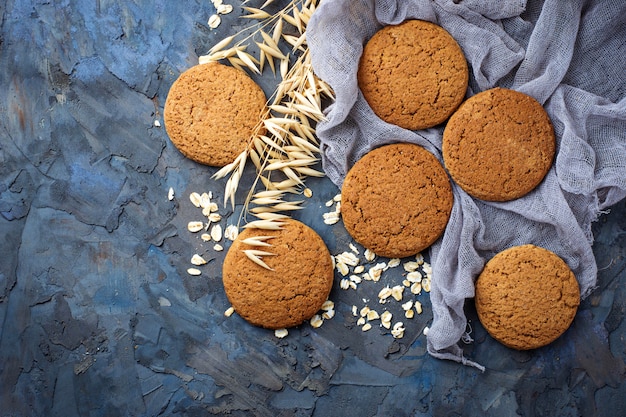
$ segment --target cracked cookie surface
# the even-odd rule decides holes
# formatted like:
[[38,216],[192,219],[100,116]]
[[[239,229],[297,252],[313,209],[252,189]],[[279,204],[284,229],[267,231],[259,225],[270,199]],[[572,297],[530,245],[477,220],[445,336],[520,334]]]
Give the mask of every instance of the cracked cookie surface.
[[491,336],[506,346],[520,350],[532,349],[547,345],[557,339],[572,323],[580,302],[580,295],[578,283],[573,273],[564,261],[554,253],[546,249],[532,245],[523,245],[510,248],[497,254],[487,264],[477,279],[476,286],[475,302],[479,319]]
[[419,20],[408,20],[398,25],[387,26],[378,31],[366,44],[360,59],[357,77],[359,87],[373,111],[383,120],[407,129],[414,130],[429,128],[444,122],[461,103],[465,96],[468,83],[468,67],[461,48],[448,32],[436,24]]
[[[233,243],[225,258],[223,266],[223,283],[226,294],[234,309],[239,315],[252,324],[271,329],[279,329],[297,326],[317,313],[328,298],[333,283],[334,273],[331,256],[323,240],[314,230],[299,221],[288,219],[280,230],[244,229]],[[259,249],[274,254],[263,256],[263,260],[272,270],[266,269],[250,260],[242,251],[252,249]],[[258,236],[271,236],[266,241],[271,247],[250,246],[243,241]]]
[[400,258],[416,254],[434,243],[443,232],[447,224],[453,204],[453,196],[448,176],[439,161],[428,151],[420,146],[407,143],[396,143],[378,148],[371,151],[360,159],[349,171],[342,186],[341,201],[341,213],[346,230],[358,242],[381,256],[393,258]]
[[480,199],[490,201],[508,201],[522,197],[539,185],[551,167],[555,152],[555,140],[554,131],[549,117],[542,106],[533,98],[518,91],[502,88],[494,88],[477,94],[465,101],[451,117],[444,130],[442,148],[444,163],[454,181],[469,194]]
[[183,72],[170,88],[164,108],[164,119],[166,131],[175,147],[186,157],[206,165],[220,167],[232,162],[246,148],[257,125],[266,108],[266,98],[262,89],[244,72],[235,68],[217,63],[209,63],[194,66]]

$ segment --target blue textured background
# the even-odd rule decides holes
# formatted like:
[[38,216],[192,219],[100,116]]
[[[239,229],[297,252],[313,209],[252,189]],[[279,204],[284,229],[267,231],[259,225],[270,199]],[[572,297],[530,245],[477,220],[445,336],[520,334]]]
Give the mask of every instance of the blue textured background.
[[[532,352],[515,352],[494,342],[477,323],[471,302],[467,304],[476,342],[465,347],[467,356],[487,367],[486,373],[428,357],[422,331],[432,318],[426,294],[420,296],[425,314],[408,321],[405,338],[397,340],[375,328],[364,334],[349,311],[365,297],[375,301],[379,287],[364,287],[357,292],[332,289],[338,315],[316,330],[305,324],[280,341],[269,331],[251,327],[237,316],[223,317],[228,304],[220,282],[220,253],[214,253],[186,229],[186,223],[199,217],[187,198],[190,192],[212,191],[221,202],[224,183],[210,180],[213,170],[185,159],[172,147],[163,128],[157,126],[171,82],[212,45],[241,26],[238,3],[216,31],[205,25],[214,8],[209,1],[7,1],[0,3],[0,275],[0,416],[154,416],[158,415],[309,416],[626,416],[625,266],[626,206],[622,201],[595,224],[595,251],[599,268],[599,288],[582,305],[572,327],[552,345]],[[324,203],[339,191],[326,179],[308,181],[315,194],[297,216],[319,232],[334,253],[348,249],[349,238],[341,226],[328,227],[321,222]],[[214,257],[199,277],[187,276],[188,259],[197,251]],[[167,201],[169,186],[177,192],[175,201]],[[273,78],[258,80],[269,90]],[[227,207],[219,209],[225,218],[233,214]],[[389,272],[390,283],[401,278]]]

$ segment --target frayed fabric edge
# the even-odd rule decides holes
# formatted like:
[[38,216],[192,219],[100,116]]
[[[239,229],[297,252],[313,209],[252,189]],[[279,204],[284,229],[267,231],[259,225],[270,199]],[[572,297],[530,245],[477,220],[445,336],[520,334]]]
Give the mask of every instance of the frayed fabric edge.
[[464,356],[460,347],[455,345],[445,350],[436,350],[430,346],[430,342],[428,345],[427,352],[433,357],[438,359],[449,360],[459,363],[466,366],[472,367],[484,373],[486,369],[483,365],[469,359]]

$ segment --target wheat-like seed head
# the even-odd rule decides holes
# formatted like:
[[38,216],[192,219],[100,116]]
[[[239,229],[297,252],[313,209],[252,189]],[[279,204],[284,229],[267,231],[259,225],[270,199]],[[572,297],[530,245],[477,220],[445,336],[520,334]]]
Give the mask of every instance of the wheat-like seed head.
[[[302,193],[307,176],[320,177],[325,174],[313,167],[319,163],[320,148],[315,133],[315,124],[324,118],[322,101],[333,98],[333,92],[327,84],[316,76],[312,68],[311,58],[306,42],[306,27],[320,0],[293,0],[278,12],[271,14],[264,9],[274,1],[268,0],[259,8],[243,6],[244,18],[258,21],[237,34],[224,38],[212,47],[207,54],[199,58],[199,63],[226,61],[235,67],[259,75],[269,66],[273,74],[280,74],[280,80],[268,102],[266,112],[261,116],[247,148],[232,162],[215,173],[214,178],[228,178],[225,188],[224,203],[230,202],[234,208],[236,194],[247,160],[251,161],[256,168],[257,176],[247,195],[240,222],[247,213],[259,219],[249,222],[243,227],[273,230],[279,230],[288,216],[278,212],[288,212],[301,209],[302,201],[290,201],[282,199],[288,194]],[[260,257],[267,256],[270,252],[247,251],[246,255],[254,262],[269,269]],[[250,45],[255,46],[259,58],[255,58],[248,50]],[[254,192],[259,182],[264,187],[264,191]],[[285,27],[291,28],[290,33],[286,33]],[[294,27],[298,35],[292,35]]]

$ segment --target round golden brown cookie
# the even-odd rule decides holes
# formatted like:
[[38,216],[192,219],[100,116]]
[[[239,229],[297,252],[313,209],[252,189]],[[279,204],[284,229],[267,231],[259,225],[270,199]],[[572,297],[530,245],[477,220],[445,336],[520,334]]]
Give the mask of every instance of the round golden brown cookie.
[[524,196],[539,185],[551,167],[555,152],[555,134],[550,120],[542,105],[528,95],[509,89],[495,88],[480,93],[466,100],[452,116],[445,127],[442,148],[444,163],[454,181],[469,194],[479,199],[491,201],[508,201]]
[[448,176],[439,161],[427,150],[417,145],[405,143],[395,143],[372,150],[360,159],[349,171],[342,185],[341,200],[341,213],[346,230],[358,242],[381,256],[393,258],[400,258],[416,254],[431,245],[443,232],[447,224],[453,204],[453,196]]
[[414,130],[429,128],[444,122],[462,102],[466,93],[468,82],[468,67],[461,48],[448,32],[436,24],[419,20],[408,20],[398,25],[387,26],[375,33],[365,46],[360,61],[357,75],[359,87],[373,111],[383,120],[407,129]]
[[166,130],[172,142],[183,155],[197,162],[212,166],[220,167],[232,162],[246,147],[266,107],[266,98],[262,89],[241,70],[217,63],[208,63],[194,66],[183,72],[170,88],[164,108],[164,120]]
[[573,320],[580,302],[579,286],[573,273],[564,261],[551,251],[532,245],[524,245],[510,248],[497,254],[486,265],[476,281],[475,303],[480,321],[492,337],[508,347],[520,350],[532,349],[547,345],[555,340],[569,327]]
[[[251,324],[272,329],[286,328],[298,325],[311,318],[328,298],[333,283],[334,273],[331,256],[324,242],[315,231],[299,221],[288,219],[281,230],[275,231],[256,229],[244,229],[233,243],[225,258],[223,266],[223,282],[226,294],[235,311]],[[258,250],[274,254],[261,256],[261,260],[272,270],[267,269],[249,259],[243,251]],[[268,247],[248,244],[245,239],[256,238],[272,245]],[[271,237],[266,240],[263,236]]]

